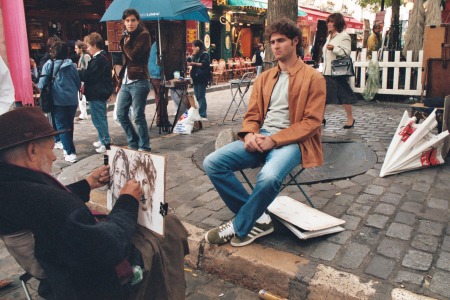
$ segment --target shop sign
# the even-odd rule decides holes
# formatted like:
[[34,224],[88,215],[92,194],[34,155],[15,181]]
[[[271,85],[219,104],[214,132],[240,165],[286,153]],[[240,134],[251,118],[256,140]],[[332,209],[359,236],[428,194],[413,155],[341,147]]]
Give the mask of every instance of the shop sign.
[[197,36],[197,30],[195,29],[187,29],[187,42],[189,43],[193,43]]

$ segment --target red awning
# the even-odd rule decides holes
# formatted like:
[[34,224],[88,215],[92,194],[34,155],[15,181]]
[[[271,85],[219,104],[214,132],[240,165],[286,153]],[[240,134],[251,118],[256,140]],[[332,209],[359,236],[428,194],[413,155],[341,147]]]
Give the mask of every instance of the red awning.
[[[311,9],[303,7],[300,7],[307,15],[303,17],[299,17],[298,19],[300,24],[304,25],[308,25],[311,26],[311,31],[315,31],[317,26],[317,22],[320,20],[324,20],[325,21],[330,14],[330,13],[325,12]],[[345,17],[344,15],[344,19],[346,23],[346,28],[351,28],[359,30],[363,30],[363,23],[351,17]]]
[[201,0],[201,1],[205,6],[206,8],[211,9],[212,9],[212,6],[213,0]]
[[358,30],[362,30],[363,28],[363,23],[351,17],[344,17],[344,19],[346,23],[346,28],[353,28]]
[[301,17],[298,18],[302,20],[306,20],[310,23],[312,23],[317,24],[318,20],[326,20],[329,15],[329,13],[316,10],[310,9],[303,7],[300,8],[303,10],[306,14],[307,12],[307,16]]

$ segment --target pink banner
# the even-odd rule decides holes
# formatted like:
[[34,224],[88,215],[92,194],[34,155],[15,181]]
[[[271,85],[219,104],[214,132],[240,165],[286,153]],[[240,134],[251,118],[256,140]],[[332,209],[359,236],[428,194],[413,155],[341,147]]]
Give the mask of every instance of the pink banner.
[[24,105],[34,105],[31,76],[27,34],[24,9],[24,2],[22,1],[1,0],[2,2],[2,9],[4,32],[8,59],[10,71],[15,91],[15,101],[20,102]]

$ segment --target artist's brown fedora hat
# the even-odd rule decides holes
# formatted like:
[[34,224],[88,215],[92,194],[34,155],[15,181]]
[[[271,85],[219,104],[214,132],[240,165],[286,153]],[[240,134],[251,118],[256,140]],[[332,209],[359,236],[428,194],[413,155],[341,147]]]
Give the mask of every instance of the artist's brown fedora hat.
[[55,131],[47,118],[39,107],[21,107],[0,115],[0,150],[6,149],[25,143],[42,138],[56,135],[66,131]]

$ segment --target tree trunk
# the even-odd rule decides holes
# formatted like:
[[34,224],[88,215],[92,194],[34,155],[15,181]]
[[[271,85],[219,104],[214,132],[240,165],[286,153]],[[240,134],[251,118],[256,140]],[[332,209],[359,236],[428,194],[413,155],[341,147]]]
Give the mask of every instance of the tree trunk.
[[400,0],[392,0],[392,15],[391,20],[390,39],[389,48],[395,50],[401,50],[400,31],[399,13],[400,7]]
[[[298,0],[282,0],[284,1],[276,0],[268,0],[267,19],[267,25],[269,25],[282,18],[282,17],[286,17],[292,20],[297,24],[298,12]],[[271,50],[269,41],[264,41],[266,42],[265,49],[265,61],[273,61],[273,55]]]

